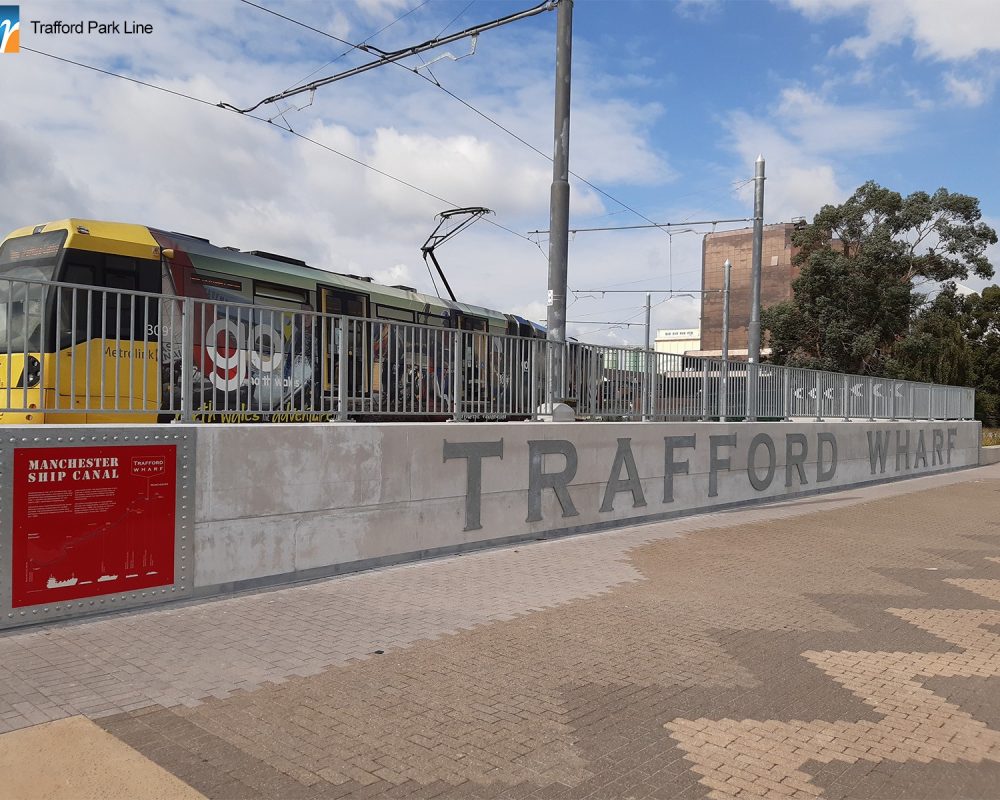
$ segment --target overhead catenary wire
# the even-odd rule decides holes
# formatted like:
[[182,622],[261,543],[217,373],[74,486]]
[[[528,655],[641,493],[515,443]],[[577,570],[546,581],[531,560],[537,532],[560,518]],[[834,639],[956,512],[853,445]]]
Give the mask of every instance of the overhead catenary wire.
[[[431,198],[451,206],[460,205],[452,201],[338,150],[290,128],[276,125],[273,120],[247,113],[240,115],[270,125],[295,137],[352,162],[366,169]],[[218,104],[198,97],[125,75],[21,45],[21,50],[30,52],[108,76],[116,78],[218,109]],[[487,218],[488,223],[537,247],[537,243],[529,237],[494,220]]]
[[275,16],[332,39],[350,48],[349,52],[355,49],[362,49],[361,45],[354,44],[348,41],[296,19],[254,2],[251,0],[240,0],[240,2]]
[[70,59],[21,45],[20,49],[83,68],[108,76],[123,79],[135,84],[150,88],[212,107],[217,107],[217,104],[191,95],[117,73]]
[[[649,229],[656,228],[666,229],[677,227],[696,225],[713,225],[752,221],[752,218],[739,218],[708,220],[658,223],[650,221],[651,224],[641,225],[591,227],[581,228],[572,228],[568,231],[572,234],[584,232],[592,232]],[[549,229],[529,231],[529,235],[549,234]]]
[[[393,64],[424,79],[457,101],[476,114],[540,156],[551,162],[553,157],[533,145],[522,137],[444,86],[440,82],[436,77],[423,74],[419,68],[412,68],[401,63],[397,60],[383,62]],[[572,170],[568,174],[609,200],[615,203],[625,210],[646,221],[649,225],[644,227],[662,227],[647,216]],[[346,45],[351,46],[347,53],[355,49],[366,51],[372,50],[383,53],[376,48],[370,48],[363,43],[359,45],[354,44],[288,16],[274,12],[249,0],[242,0],[244,3],[268,12]],[[295,90],[304,92],[310,88],[314,89],[333,81],[328,79],[324,79],[310,84],[304,84]],[[422,50],[417,50],[425,45],[438,40],[441,34],[439,33],[436,37],[413,48],[414,52],[408,54],[418,56]],[[282,99],[285,93],[280,93],[260,102],[257,106],[270,102],[276,102],[275,98]],[[550,10],[542,7],[550,4],[544,3],[529,10],[532,16],[542,10]],[[447,37],[433,46],[438,47],[453,41],[453,37]],[[460,16],[468,9],[471,3],[443,29],[442,33]],[[372,62],[372,65],[365,65],[365,69],[370,69],[383,64]],[[473,27],[454,35],[454,37],[461,37]],[[228,104],[219,104],[236,111],[243,112]],[[508,19],[512,22],[515,15],[511,15]],[[536,242],[537,247],[541,250],[541,244]],[[330,76],[339,80],[341,76]],[[351,75],[357,74],[353,71],[349,71]],[[350,77],[345,73],[342,77]],[[490,24],[495,26],[496,22]],[[554,6],[554,2],[549,5]]]
[[[673,197],[675,201],[691,197],[703,197],[723,193],[731,194],[753,182],[753,178],[730,181],[723,185],[697,190]],[[627,213],[628,209],[621,207],[606,213],[583,219],[581,222],[592,222]],[[690,217],[678,224],[690,224]]]
[[[579,316],[583,317],[614,314],[621,312],[633,311],[640,307],[635,305],[631,305],[626,307],[621,307],[609,309],[602,309],[597,311],[581,313]],[[598,298],[591,296],[591,299],[598,299]]]
[[[25,46],[26,51],[110,77],[116,78],[204,105],[220,108],[217,104],[199,97],[88,64],[31,48]],[[294,130],[290,126],[284,127],[276,125],[279,129],[371,171],[429,197],[450,205],[458,205],[449,200],[346,154]],[[504,231],[534,244],[544,256],[544,252],[536,241],[493,220],[487,219],[489,223]],[[612,327],[630,327],[630,321],[635,319],[644,312],[640,312],[618,323],[612,323]],[[256,121],[274,125],[273,120],[251,114],[242,114]],[[649,227],[663,227],[663,223],[655,223],[651,221]],[[657,307],[670,299],[669,297],[652,307]],[[688,222],[683,224],[708,224],[702,223]],[[581,321],[575,324],[594,324]],[[599,333],[600,329],[591,333]]]
[[721,289],[711,289],[707,290],[701,289],[652,289],[645,288],[641,289],[628,290],[610,289],[578,289],[580,290],[569,289],[572,294],[588,294],[592,295],[597,294],[613,294],[626,293],[631,294],[642,293],[665,294],[675,295],[678,294],[705,294],[718,293],[722,291]]
[[[609,321],[599,321],[577,320],[566,320],[567,324],[585,324],[606,325],[626,327],[643,327],[644,323],[619,322]],[[540,320],[539,322],[544,322],[544,320]]]
[[531,17],[556,8],[557,0],[546,0],[536,6],[484,23],[469,27],[462,31],[442,37],[435,38],[409,47],[394,51],[385,51],[370,44],[356,45],[314,28],[312,29],[342,43],[377,56],[376,60],[357,66],[331,76],[307,83],[264,98],[252,106],[241,108],[225,102],[219,103],[220,106],[239,113],[249,113],[263,105],[273,103],[362,73],[466,38],[474,38],[482,33],[512,22]]
[[[645,327],[644,323],[629,324],[634,320],[646,313],[645,305],[643,309],[638,313],[620,322],[611,323],[610,327],[606,329],[599,329],[590,331],[590,335],[608,330],[611,330],[617,327]],[[650,306],[650,310],[658,307],[669,301],[670,297]]]
[[347,50],[335,57],[287,88],[292,89],[318,72],[335,63],[350,53],[368,43],[369,41],[428,4],[431,0],[426,0],[402,14],[384,26],[368,36],[358,45],[352,43],[335,36],[301,21],[249,0],[239,0],[243,3],[307,29],[325,36],[348,46]]
[[[658,274],[657,275],[630,281],[621,282],[608,285],[608,288],[636,285],[636,284],[645,283],[651,280],[657,280],[661,279],[662,275]],[[700,268],[696,269],[673,273],[678,276],[681,275],[688,275],[702,272]]]
[[[434,38],[438,38],[442,35],[461,17],[475,4],[476,0],[470,0],[461,11],[457,14],[436,34]],[[425,0],[425,3],[430,1],[429,0]]]

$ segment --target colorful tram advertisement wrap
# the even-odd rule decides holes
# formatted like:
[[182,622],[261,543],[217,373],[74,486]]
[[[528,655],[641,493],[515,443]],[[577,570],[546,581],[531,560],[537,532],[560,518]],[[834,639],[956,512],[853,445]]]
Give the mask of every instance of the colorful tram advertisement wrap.
[[15,230],[0,246],[0,424],[170,421],[187,409],[194,421],[321,421],[349,415],[376,418],[404,414],[441,418],[459,413],[472,418],[503,418],[524,414],[541,378],[527,371],[545,329],[519,317],[421,294],[408,287],[379,285],[366,278],[323,271],[286,256],[214,246],[207,239],[130,224],[71,219]]

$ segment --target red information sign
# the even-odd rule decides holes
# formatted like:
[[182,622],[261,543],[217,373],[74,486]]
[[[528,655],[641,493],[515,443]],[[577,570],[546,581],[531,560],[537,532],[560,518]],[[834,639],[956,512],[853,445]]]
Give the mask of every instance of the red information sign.
[[12,607],[47,604],[172,584],[174,580],[176,445],[15,448],[14,470]]

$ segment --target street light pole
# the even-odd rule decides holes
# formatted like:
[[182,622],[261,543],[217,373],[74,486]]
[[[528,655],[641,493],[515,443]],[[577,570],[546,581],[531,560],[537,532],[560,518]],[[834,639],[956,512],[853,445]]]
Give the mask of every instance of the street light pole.
[[647,292],[645,296],[645,352],[643,358],[643,369],[646,387],[643,399],[643,418],[648,420],[652,412],[652,382],[656,376],[651,369],[653,362],[653,357],[651,341],[651,293]]
[[761,326],[760,320],[761,308],[761,287],[764,189],[765,162],[762,155],[758,155],[755,164],[755,176],[754,217],[752,246],[751,311],[748,334],[748,361],[746,403],[746,421],[753,421],[757,420],[759,362],[760,358]]
[[763,217],[765,162],[762,155],[758,155],[755,164],[755,185],[753,223],[751,292],[751,312],[748,335],[748,362],[759,363],[761,334],[760,324],[761,304]]
[[728,258],[724,264],[723,312],[722,317],[722,357],[723,361],[728,361],[729,355],[729,321],[730,299],[731,263]]
[[729,358],[729,323],[731,263],[728,258],[724,264],[723,312],[722,317],[722,356],[720,396],[719,406],[720,412],[720,421],[724,421],[727,415]]

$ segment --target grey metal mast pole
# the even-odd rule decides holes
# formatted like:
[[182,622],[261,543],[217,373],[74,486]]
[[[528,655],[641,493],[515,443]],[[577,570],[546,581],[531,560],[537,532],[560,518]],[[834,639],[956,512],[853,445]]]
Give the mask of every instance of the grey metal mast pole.
[[723,312],[722,317],[722,368],[719,406],[720,410],[720,421],[724,421],[727,415],[729,358],[729,322],[731,267],[731,263],[728,258],[724,264]]
[[761,335],[760,324],[761,302],[761,268],[762,256],[765,161],[762,155],[758,155],[755,164],[755,181],[753,236],[752,242],[751,311],[748,341],[748,361],[759,364]]
[[729,357],[729,321],[730,299],[731,263],[728,258],[724,264],[723,312],[722,319],[722,357],[723,361],[728,361]]
[[573,0],[559,0],[557,8],[557,34],[553,174],[550,197],[550,234],[548,284],[547,335],[552,356],[549,360],[548,389],[548,404],[563,400],[565,393],[562,364],[566,339],[566,308],[568,273],[569,207],[570,192],[569,181],[569,153]]
[[757,420],[758,402],[758,383],[761,333],[760,324],[761,302],[760,298],[763,227],[763,216],[765,161],[762,155],[758,155],[755,164],[755,176],[754,215],[752,249],[751,304],[751,313],[748,332],[748,361],[746,395],[746,421],[753,421]]
[[651,293],[646,292],[645,317],[645,352],[643,356],[643,371],[645,378],[645,389],[643,401],[643,411],[644,419],[648,419],[652,411],[652,407],[650,402],[651,396],[652,377],[650,368],[653,362],[651,339]]
[[650,325],[651,321],[651,293],[647,292],[645,296],[646,297],[645,310],[645,350],[651,350],[651,341],[650,337],[651,329]]

